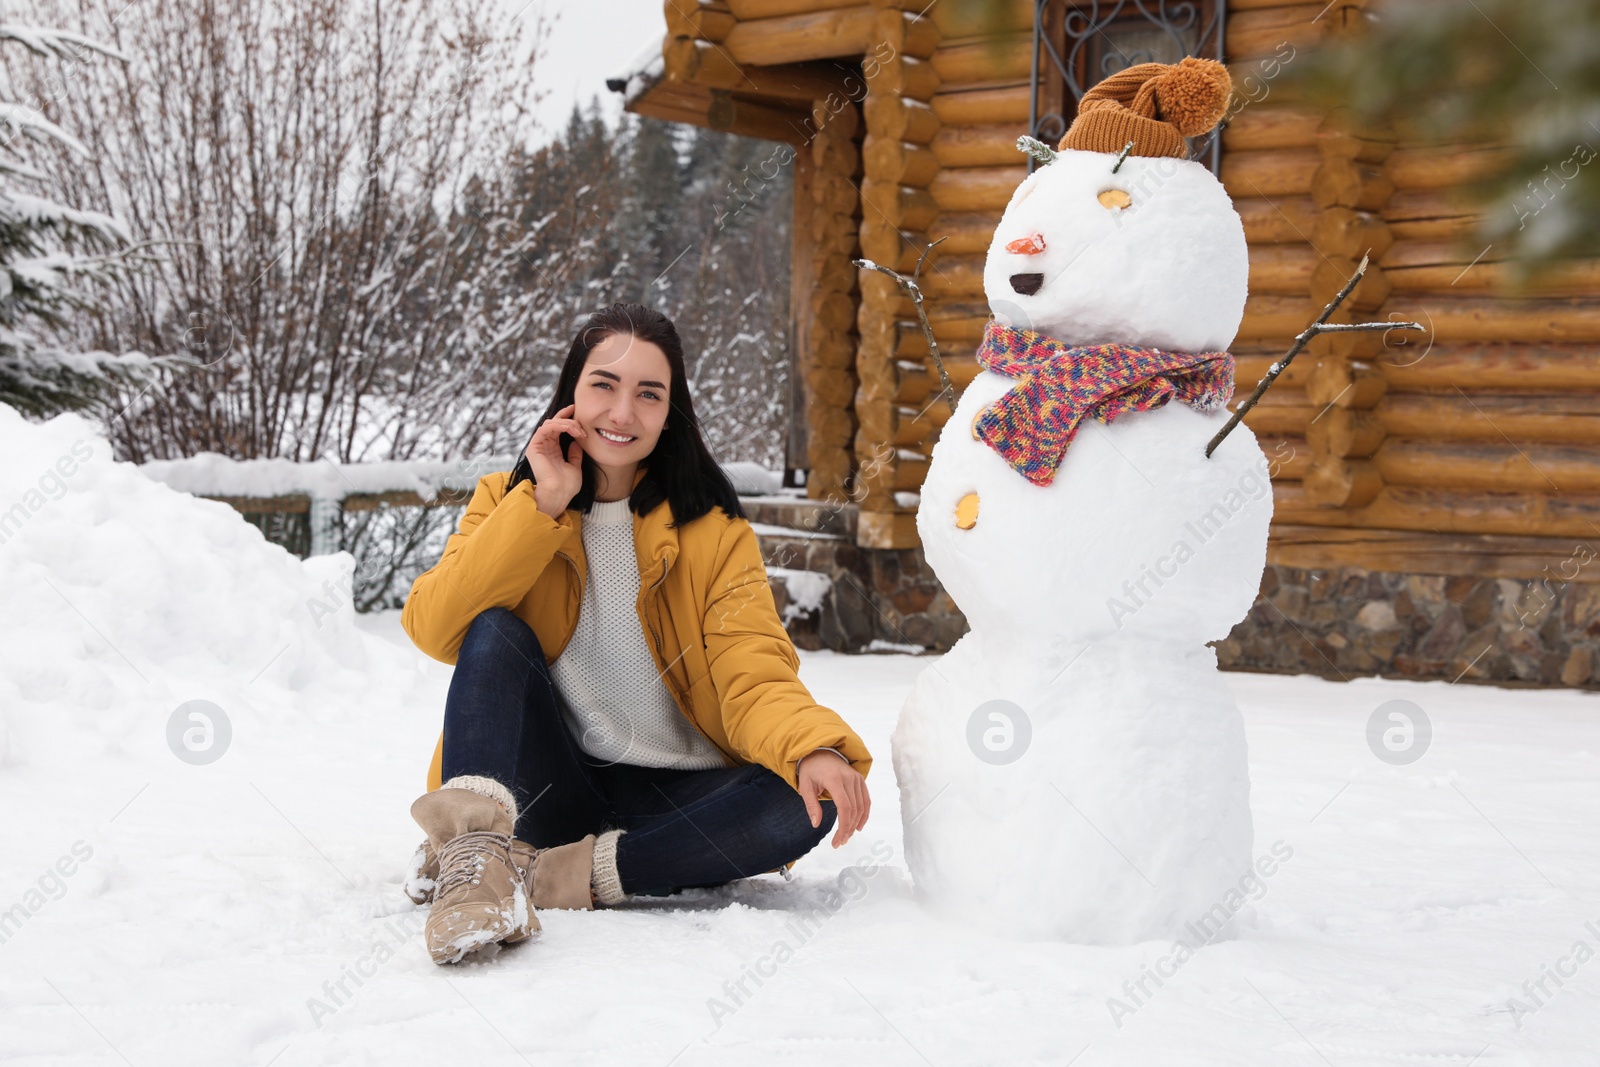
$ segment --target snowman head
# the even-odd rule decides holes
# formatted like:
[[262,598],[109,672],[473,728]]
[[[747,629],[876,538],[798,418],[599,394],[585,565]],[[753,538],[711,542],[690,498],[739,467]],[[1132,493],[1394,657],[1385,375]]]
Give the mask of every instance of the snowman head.
[[1141,64],[1114,75],[1087,92],[1054,160],[1042,166],[1016,189],[998,226],[987,257],[983,284],[992,312],[1003,325],[1032,330],[1070,344],[1120,343],[1190,352],[1223,350],[1231,343],[1241,320],[1247,291],[1248,259],[1242,223],[1221,183],[1203,165],[1186,159],[1185,138],[1213,129],[1226,107],[1230,85],[1225,67],[1209,60],[1187,59],[1177,65]]

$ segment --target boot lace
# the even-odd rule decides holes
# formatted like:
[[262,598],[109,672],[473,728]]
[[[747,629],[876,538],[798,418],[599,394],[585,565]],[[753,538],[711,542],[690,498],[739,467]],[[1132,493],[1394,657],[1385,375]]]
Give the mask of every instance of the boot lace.
[[490,831],[468,831],[457,836],[443,846],[438,856],[440,869],[435,898],[441,898],[458,888],[478,885],[488,859],[493,855],[504,855],[508,839],[506,834]]

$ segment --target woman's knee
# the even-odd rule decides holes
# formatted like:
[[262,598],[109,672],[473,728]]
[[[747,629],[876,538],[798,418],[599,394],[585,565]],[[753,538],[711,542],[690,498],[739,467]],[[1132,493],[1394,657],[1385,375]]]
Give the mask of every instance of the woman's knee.
[[782,786],[782,790],[774,789],[776,800],[770,813],[769,833],[784,842],[785,850],[793,853],[792,859],[806,854],[833,830],[837,819],[836,806],[831,799],[819,799],[820,817],[818,824],[813,826],[804,798],[779,777],[772,775],[776,783]]
[[534,630],[510,609],[502,607],[493,607],[480,612],[470,623],[458,655],[457,666],[462,660],[485,656],[503,656],[512,649],[526,660],[543,662],[544,658],[541,645]]

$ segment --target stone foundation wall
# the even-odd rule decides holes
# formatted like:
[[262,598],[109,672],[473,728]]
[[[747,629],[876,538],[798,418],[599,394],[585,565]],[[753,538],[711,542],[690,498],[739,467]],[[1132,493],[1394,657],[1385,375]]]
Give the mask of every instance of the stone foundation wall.
[[1600,586],[1552,579],[1523,580],[1369,572],[1358,567],[1315,571],[1268,564],[1257,600],[1247,617],[1217,647],[1219,664],[1226,669],[1316,674],[1328,677],[1378,676],[1596,688],[1596,656],[1600,649]]

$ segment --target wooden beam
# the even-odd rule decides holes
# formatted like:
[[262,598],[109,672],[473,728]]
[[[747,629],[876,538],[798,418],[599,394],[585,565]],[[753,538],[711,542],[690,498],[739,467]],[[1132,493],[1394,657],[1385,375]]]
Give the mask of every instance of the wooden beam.
[[743,92],[766,97],[803,102],[807,107],[814,101],[828,98],[833,94],[845,94],[849,70],[822,65],[786,64],[779,66],[740,66],[723,45],[683,38],[669,40],[664,47],[665,77],[670,81],[694,83],[708,87]]
[[944,88],[932,97],[929,104],[944,125],[958,126],[1013,123],[1023,127],[1018,133],[1024,133],[1030,109],[1031,88],[1028,83],[1014,85],[971,89],[958,87]]
[[1428,532],[1378,529],[1341,529],[1334,527],[1273,522],[1266,555],[1270,564],[1317,570],[1341,566],[1392,573],[1519,579],[1547,578],[1555,581],[1600,582],[1600,567],[1580,565],[1600,549],[1592,534],[1580,538],[1511,536],[1488,534],[1439,534]]
[[868,48],[877,14],[868,4],[747,21],[741,19],[722,42],[735,61],[742,65],[772,66],[809,60],[862,56]]

